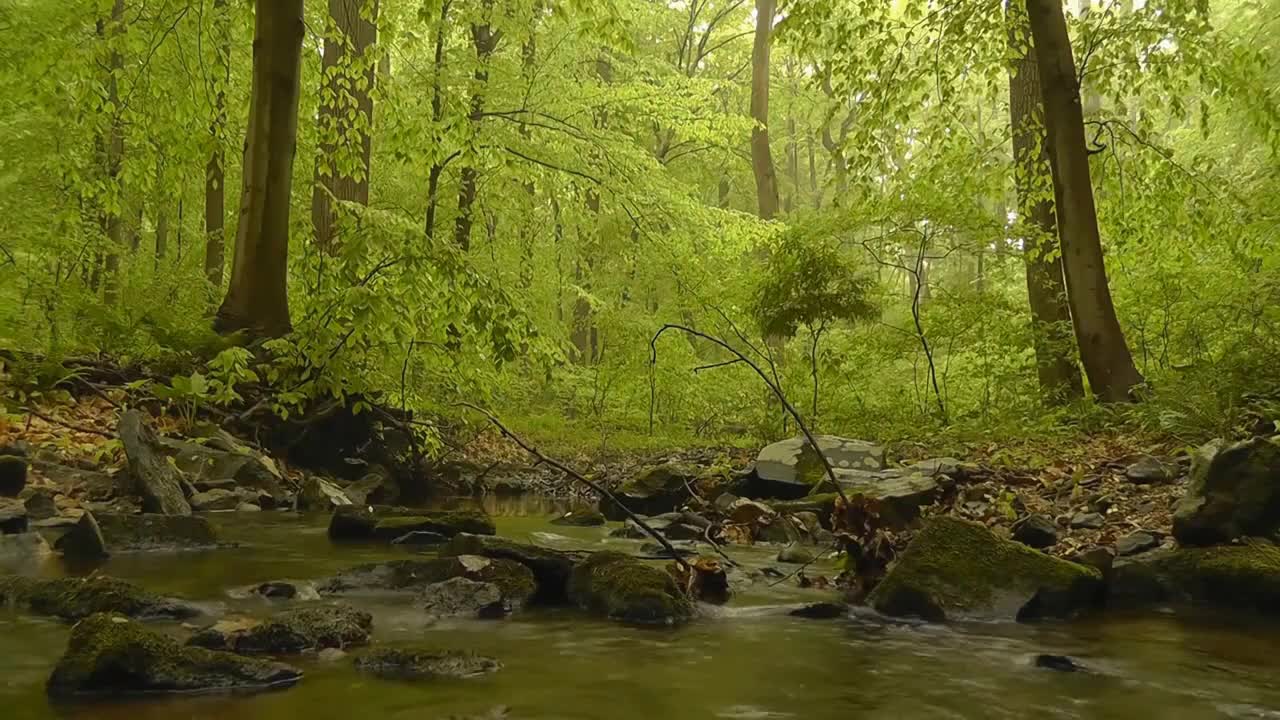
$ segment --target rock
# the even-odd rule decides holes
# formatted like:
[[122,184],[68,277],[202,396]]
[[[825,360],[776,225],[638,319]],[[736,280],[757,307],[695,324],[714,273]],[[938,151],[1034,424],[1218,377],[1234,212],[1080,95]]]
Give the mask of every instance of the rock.
[[129,410],[121,414],[118,427],[118,433],[127,458],[127,474],[130,488],[142,497],[142,504],[144,512],[168,515],[190,515],[191,509],[183,490],[181,473],[165,456],[154,433],[137,410]]
[[814,494],[798,500],[788,501],[773,501],[769,504],[776,512],[782,515],[793,515],[804,512],[812,512],[818,517],[824,528],[830,529],[838,495],[834,492]]
[[1125,536],[1116,543],[1116,552],[1123,557],[1135,555],[1160,547],[1160,539],[1149,532],[1138,531]]
[[943,516],[931,519],[906,548],[868,598],[868,603],[882,613],[898,616],[918,616],[934,622],[953,617],[1030,620],[1046,617],[1069,617],[1093,606],[1103,585],[1099,571],[1047,555],[1013,541],[1000,539],[982,525]]
[[32,561],[37,561],[52,554],[52,550],[47,542],[39,532],[27,532],[25,533],[0,535],[0,561],[8,563]]
[[732,503],[724,513],[728,523],[753,525],[758,523],[762,520],[774,517],[778,514],[774,508],[764,503],[748,499],[739,499]]
[[[790,500],[797,499],[809,494],[820,481],[825,479],[825,470],[820,458],[804,437],[795,437],[768,445],[760,451],[755,464],[755,475],[750,487],[752,496]],[[815,441],[834,469],[876,471],[884,469],[884,449],[871,443],[826,435],[815,436]]]
[[[952,481],[949,476],[923,472],[912,468],[902,468],[871,472],[862,470],[841,468],[836,471],[837,482],[847,496],[861,495],[879,501],[881,520],[896,529],[906,528],[919,516],[921,507],[933,503]],[[813,487],[816,494],[834,493],[835,489],[826,479],[822,479]]]
[[201,615],[201,609],[178,599],[161,597],[125,581],[105,576],[94,576],[87,578],[74,577],[46,579],[9,575],[0,577],[0,604],[18,607],[37,614],[53,616],[68,620],[79,620],[95,613],[110,612],[138,619],[187,619]]
[[89,511],[84,511],[76,525],[57,540],[56,547],[66,558],[76,560],[95,560],[109,556],[104,537],[93,513]]
[[173,459],[175,464],[188,478],[197,490],[203,492],[214,489],[255,489],[271,499],[268,508],[284,507],[287,494],[283,475],[273,459],[244,445],[223,431],[217,431],[207,444],[165,438],[160,441],[163,448]]
[[296,499],[296,508],[300,511],[332,511],[345,506],[349,506],[353,504],[351,500],[339,486],[328,480],[315,476],[310,476],[304,480],[299,489]]
[[23,501],[29,520],[43,520],[56,517],[59,513],[54,494],[52,490],[42,488],[35,491]]
[[531,601],[541,604],[563,604],[567,599],[566,590],[574,565],[574,557],[566,553],[533,545],[518,543],[502,538],[463,533],[455,536],[441,552],[443,557],[454,557],[470,555],[518,562],[532,572],[538,589]]
[[500,588],[491,583],[473,581],[463,577],[457,577],[446,581],[429,585],[423,588],[419,598],[426,614],[435,617],[467,616],[482,619],[500,619],[510,614],[513,610],[512,604],[505,598]]
[[828,602],[817,602],[808,604],[794,609],[788,612],[789,616],[811,619],[832,619],[844,617],[848,614],[849,608],[843,604]]
[[957,459],[949,457],[927,459],[911,464],[908,469],[926,474],[945,476],[958,481],[971,477],[977,468],[971,464],[962,462]]
[[1094,546],[1076,554],[1070,559],[1076,563],[1098,569],[1104,577],[1109,577],[1117,554],[1114,548],[1103,546]]
[[[632,520],[628,519],[623,523],[622,527],[617,528],[609,532],[609,537],[629,539],[644,539],[653,537]],[[659,528],[654,529],[659,531]]]
[[537,589],[534,574],[529,568],[513,560],[502,558],[490,558],[464,554],[453,557],[418,560],[400,560],[356,566],[317,583],[316,590],[323,595],[338,595],[352,593],[411,591],[420,590],[430,585],[460,577],[497,586],[513,609],[521,607],[532,599]]
[[393,540],[391,544],[396,545],[418,546],[437,545],[448,543],[449,537],[439,533],[428,531],[412,531]]
[[776,560],[781,563],[794,564],[807,564],[813,562],[816,557],[813,552],[805,548],[793,545],[789,545],[781,550],[778,554]]
[[215,489],[194,494],[190,499],[192,509],[198,511],[211,511],[234,510],[242,503],[242,498],[238,493],[228,490]]
[[718,512],[722,514],[727,514],[736,502],[741,499],[738,496],[728,492],[725,492],[718,495],[713,502],[713,508]]
[[258,505],[250,503],[242,502],[236,506],[235,511],[238,512],[261,512],[262,508]]
[[[655,542],[649,542],[641,545],[639,549],[640,556],[653,559],[674,559],[672,553],[663,546]],[[678,557],[685,559],[696,557],[700,554],[694,543],[681,543],[672,543]]]
[[0,535],[25,533],[28,529],[28,512],[23,503],[15,499],[0,498]]
[[227,490],[234,491],[238,489],[237,481],[229,479],[205,480],[197,480],[191,484],[198,493],[207,492],[213,490]]
[[1105,517],[1101,514],[1097,512],[1091,512],[1087,513],[1078,513],[1073,516],[1070,524],[1073,529],[1101,529],[1105,524]]
[[1057,526],[1048,518],[1039,514],[1032,514],[1018,521],[1013,527],[1013,539],[1033,548],[1041,549],[1053,546],[1058,541]]
[[397,508],[379,508],[371,509],[359,506],[345,506],[337,509],[331,518],[328,533],[330,539],[339,541],[350,540],[392,542],[413,532],[430,532],[450,537],[462,533],[493,535],[496,531],[492,519],[482,512],[469,510],[432,512]]
[[300,680],[303,672],[282,663],[239,657],[231,654],[183,646],[169,636],[147,630],[142,626],[123,617],[101,613],[85,618],[73,628],[67,649],[48,679],[47,690],[51,697],[102,696],[264,690],[291,686]]
[[571,511],[550,521],[552,525],[583,527],[592,527],[604,525],[607,522],[605,516],[600,512],[593,510],[582,510],[578,511]]
[[1280,436],[1269,438],[1257,438],[1228,446],[1220,440],[1211,442],[1200,448],[1193,457],[1186,493],[1178,505],[1173,520],[1173,535],[1180,544],[1194,546],[1217,544],[1242,536],[1270,537],[1280,530]]
[[778,544],[798,542],[800,538],[798,530],[788,516],[775,515],[757,526],[754,535],[754,539],[759,542],[778,543]]
[[1280,548],[1262,540],[1253,540],[1241,545],[1160,549],[1117,562],[1110,578],[1107,600],[1109,605],[1125,608],[1165,605],[1179,605],[1249,610],[1272,616],[1280,616]]
[[[622,484],[614,493],[617,500],[634,513],[642,515],[655,515],[676,510],[691,498],[690,488],[696,485],[700,472],[694,465],[683,463],[667,463],[646,468],[631,480]],[[626,519],[626,513],[607,497],[600,499],[599,510],[607,519],[616,521]]]
[[263,598],[276,599],[295,599],[300,593],[298,586],[292,583],[279,581],[273,581],[260,584],[254,588],[253,593]]
[[630,624],[677,624],[692,617],[692,605],[669,573],[620,553],[601,550],[574,566],[568,585],[568,596],[571,602],[584,610]]
[[1032,660],[1035,667],[1052,670],[1060,672],[1071,672],[1086,671],[1086,668],[1078,663],[1073,659],[1069,657],[1061,655],[1039,654]]
[[661,531],[664,537],[670,540],[696,540],[703,539],[706,531],[702,528],[682,523],[673,523],[668,525]]
[[367,642],[372,629],[372,616],[342,603],[328,606],[299,608],[283,611],[264,621],[248,621],[224,620],[201,629],[188,640],[188,645],[243,654],[296,654],[328,648],[342,648]]
[[1143,455],[1125,469],[1125,478],[1136,484],[1158,484],[1171,482],[1176,478],[1177,470],[1176,465],[1166,463],[1150,455]]
[[26,458],[16,454],[0,454],[0,497],[16,498],[26,486],[28,467]]
[[472,677],[498,671],[502,664],[492,658],[459,651],[428,649],[403,649],[381,648],[355,659],[355,669],[386,679],[406,680],[458,679]]
[[400,488],[388,475],[385,471],[380,468],[365,474],[361,479],[345,487],[345,494],[353,504],[363,506],[378,504],[392,505],[398,502],[400,498]]
[[[87,510],[84,516],[90,516],[89,520],[82,518],[80,522],[55,543],[55,547],[69,557],[97,557],[94,553],[98,545],[102,545],[107,553],[142,551],[178,551],[215,548],[219,545],[217,533],[205,517],[157,515],[153,514],[135,515],[112,513],[92,514]],[[101,541],[94,537],[93,527],[96,523]]]

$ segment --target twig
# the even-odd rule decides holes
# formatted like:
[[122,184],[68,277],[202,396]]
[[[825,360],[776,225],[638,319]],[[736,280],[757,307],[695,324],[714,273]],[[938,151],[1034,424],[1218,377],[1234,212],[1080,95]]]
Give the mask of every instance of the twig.
[[808,561],[804,563],[791,573],[776,581],[770,584],[769,587],[773,587],[787,581],[801,573],[808,567],[819,559],[826,556],[830,551],[838,551],[839,549],[835,544],[826,551],[816,554]]
[[114,433],[95,428],[85,427],[55,418],[44,414],[32,408],[27,407],[23,412],[51,423],[59,425],[78,432],[93,434],[112,439],[116,437]]
[[585,485],[614,503],[638,526],[657,541],[668,552],[685,573],[693,573],[692,567],[681,558],[677,550],[667,539],[652,528],[637,514],[631,510],[615,496],[612,492],[569,467],[545,455],[511,431],[491,412],[469,402],[460,402],[455,405],[473,410],[483,415],[499,430],[502,435],[515,443],[522,449],[542,462],[554,468]]

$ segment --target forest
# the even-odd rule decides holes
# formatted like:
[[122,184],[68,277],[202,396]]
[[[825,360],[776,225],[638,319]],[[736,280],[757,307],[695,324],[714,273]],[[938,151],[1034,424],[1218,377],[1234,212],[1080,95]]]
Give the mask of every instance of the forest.
[[[431,708],[429,717],[845,717],[851,681],[869,712],[901,717],[1021,717],[1054,709],[1082,718],[1185,711],[1185,717],[1263,717],[1280,707],[1266,645],[1280,625],[1280,8],[1274,0],[0,0],[0,636],[0,672],[19,676],[0,696],[24,717],[270,717]],[[991,680],[988,698],[954,680],[971,671]],[[946,624],[955,636],[919,638],[917,623]],[[1049,669],[1090,678],[1067,687]],[[704,691],[678,690],[692,672]],[[874,650],[890,667],[862,666]]]

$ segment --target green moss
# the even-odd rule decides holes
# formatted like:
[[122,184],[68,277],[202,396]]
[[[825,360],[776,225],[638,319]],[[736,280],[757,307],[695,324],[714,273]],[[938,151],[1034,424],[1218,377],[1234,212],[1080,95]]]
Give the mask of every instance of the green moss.
[[413,590],[458,577],[495,584],[515,604],[524,605],[535,593],[537,585],[532,571],[524,565],[513,560],[501,558],[484,558],[485,564],[469,563],[459,556],[419,560],[404,560],[367,564],[354,567],[317,584],[317,590],[323,594],[339,594],[352,591],[390,591]]
[[563,552],[528,544],[514,542],[504,538],[466,534],[458,534],[442,550],[442,556],[450,557],[472,555],[495,559],[509,560],[522,564],[531,571],[538,586],[533,601],[542,604],[563,604],[566,600],[566,587],[575,559]]
[[50,695],[61,696],[171,692],[194,692],[239,689],[260,689],[290,685],[297,682],[303,673],[286,665],[243,658],[227,653],[183,646],[171,637],[147,630],[138,624],[116,615],[102,613],[89,616],[74,627],[66,652],[51,674],[47,688]]
[[227,629],[217,624],[204,628],[188,641],[194,646],[252,654],[292,654],[328,648],[340,648],[366,643],[372,630],[372,618],[370,614],[345,605],[293,609],[278,614],[260,623]]
[[1136,560],[1117,565],[1111,578],[1109,600],[1112,604],[1124,606],[1165,603],[1176,603],[1249,609],[1268,614],[1280,614],[1280,548],[1261,540],[1239,545],[1187,548],[1151,553]]
[[663,570],[643,563],[630,556],[614,552],[605,551],[595,553],[574,567],[568,586],[570,600],[585,610],[625,622],[639,624],[672,624],[685,621],[692,616],[692,603],[680,589],[671,575]]
[[982,525],[947,517],[936,517],[916,536],[868,599],[874,608],[891,615],[918,615],[937,621],[953,613],[1027,619],[1035,617],[1069,615],[1090,604],[1101,586],[1101,576],[1098,570],[1055,558],[1012,541],[998,538]]
[[40,579],[17,576],[0,576],[0,603],[23,608],[35,613],[54,616],[69,620],[77,620],[95,613],[112,612],[135,618],[160,618],[183,619],[200,615],[200,609],[181,601],[156,595],[128,582],[110,577]]
[[493,521],[485,513],[474,511],[448,511],[442,512],[381,518],[377,522],[372,531],[373,537],[379,540],[390,541],[412,532],[433,532],[449,537],[462,533],[493,535],[496,531]]

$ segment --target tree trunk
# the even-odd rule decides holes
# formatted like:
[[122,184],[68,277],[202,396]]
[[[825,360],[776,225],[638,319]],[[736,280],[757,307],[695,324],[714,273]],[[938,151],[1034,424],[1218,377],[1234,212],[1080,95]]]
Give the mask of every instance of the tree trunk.
[[210,125],[210,132],[213,148],[206,166],[205,205],[205,242],[204,268],[206,277],[215,294],[221,288],[225,262],[225,149],[227,119],[226,98],[226,88],[230,81],[230,33],[227,0],[214,0],[213,8],[215,33],[217,37],[216,58],[210,89],[214,97],[214,115]]
[[777,0],[756,0],[756,23],[752,56],[752,76],[750,106],[751,115],[756,124],[751,133],[751,151],[753,172],[756,184],[759,218],[771,221],[779,212],[779,194],[775,169],[770,148],[768,127],[769,113],[770,59],[771,35]]
[[1061,405],[1083,396],[1082,378],[1075,357],[1076,352],[1057,238],[1057,226],[1050,190],[1052,183],[1049,167],[1048,148],[1043,124],[1042,97],[1037,63],[1031,47],[1030,33],[1024,8],[1015,3],[1009,9],[1009,47],[1016,60],[1010,79],[1010,117],[1016,187],[1023,242],[1023,255],[1041,396],[1047,405]]
[[[476,54],[477,66],[473,76],[476,86],[471,97],[470,110],[470,119],[473,133],[478,133],[483,116],[488,75],[487,64],[502,35],[487,24],[472,24],[471,33]],[[455,243],[464,251],[469,250],[473,219],[473,208],[477,195],[478,171],[474,165],[468,164],[462,168],[458,202],[458,212],[455,224]],[[491,0],[485,0],[486,10],[491,6]]]
[[[448,27],[448,15],[452,0],[444,0],[441,5],[441,11],[434,39],[433,81],[431,107],[433,127],[438,127],[443,117],[443,84],[444,52]],[[444,167],[444,160],[437,160],[432,164],[428,174],[428,196],[425,220],[425,233],[427,238],[434,238],[440,180]]]
[[[123,203],[120,180],[124,150],[124,143],[118,83],[118,77],[123,67],[123,59],[119,48],[115,46],[117,39],[124,31],[124,0],[114,0],[109,23],[100,21],[98,27],[99,35],[112,45],[108,52],[108,73],[105,83],[110,116],[106,133],[98,142],[101,153],[102,166],[109,192],[115,195],[114,201],[100,211],[100,225],[107,242],[102,267],[103,298],[106,305],[114,305],[119,299],[119,253],[123,239],[123,225],[120,209]],[[95,279],[92,285],[96,291],[99,281]]]
[[1103,402],[1133,401],[1132,390],[1144,380],[1135,366],[1116,315],[1109,288],[1093,196],[1080,95],[1070,42],[1060,0],[1028,0],[1027,5],[1041,82],[1066,284],[1076,338],[1092,393]]
[[[316,164],[311,207],[311,216],[316,246],[326,253],[335,254],[338,248],[335,237],[335,200],[368,206],[373,114],[373,91],[377,68],[370,55],[377,38],[378,0],[328,0],[330,24],[324,43],[318,124],[322,139]],[[343,144],[354,138],[359,148],[359,164],[354,173],[342,173],[337,157]],[[370,15],[362,14],[366,5],[370,6]]]
[[297,132],[301,51],[304,32],[303,0],[256,0],[256,11],[252,89],[242,174],[241,205],[229,288],[213,324],[218,332],[227,333],[244,330],[256,336],[278,337],[291,331],[287,294],[287,270],[291,184]]

